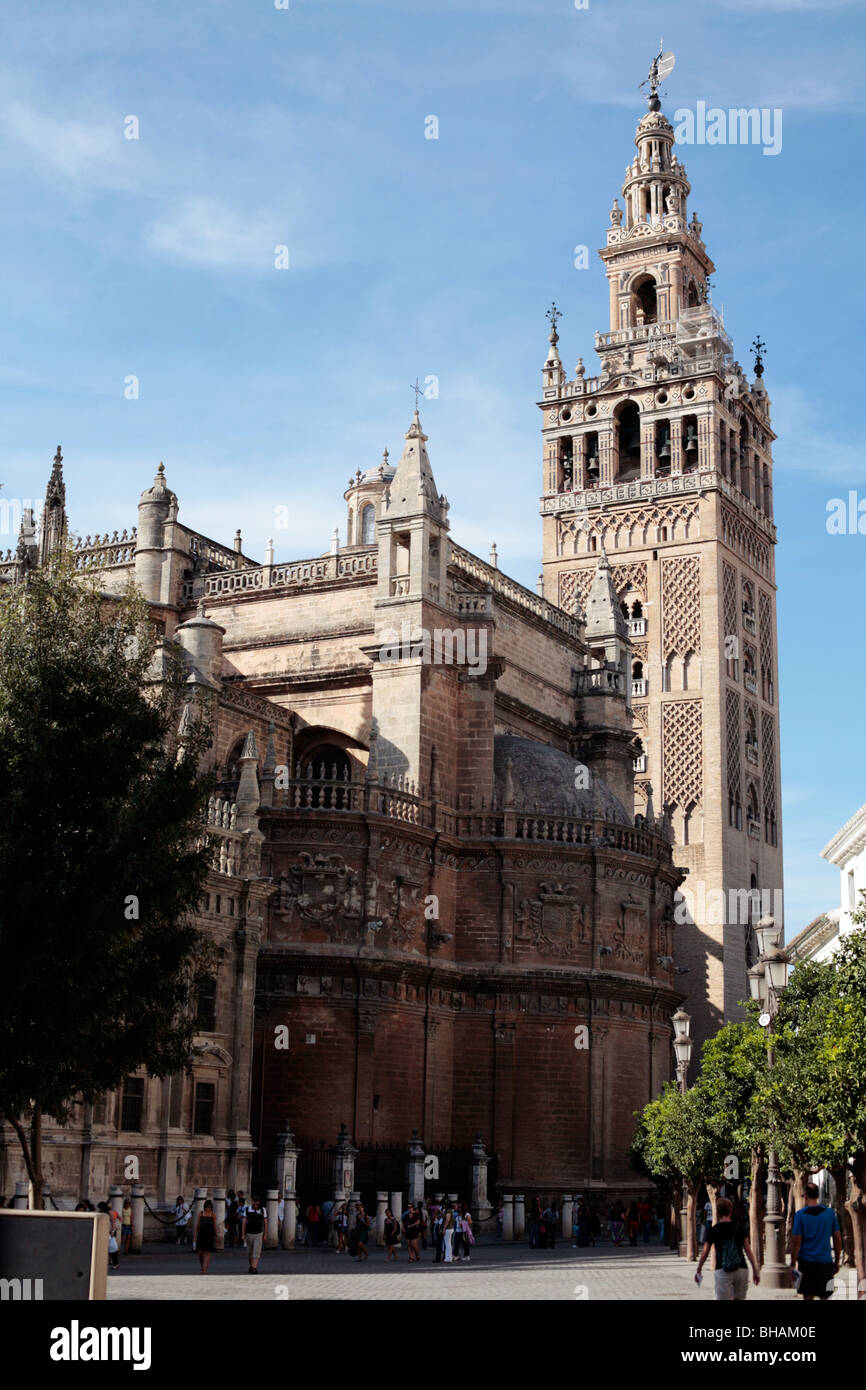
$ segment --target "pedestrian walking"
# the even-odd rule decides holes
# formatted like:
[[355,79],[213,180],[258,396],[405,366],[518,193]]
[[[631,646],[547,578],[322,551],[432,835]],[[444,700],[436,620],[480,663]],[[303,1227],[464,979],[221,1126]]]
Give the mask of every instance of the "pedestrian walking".
[[433,1234],[435,1249],[435,1263],[442,1263],[444,1258],[444,1218],[445,1214],[443,1208],[437,1208],[437,1213],[433,1225]]
[[187,1228],[191,1218],[191,1209],[181,1194],[179,1195],[176,1202],[174,1214],[174,1219],[176,1234],[176,1245],[187,1243]]
[[653,1220],[653,1209],[647,1197],[644,1197],[638,1204],[638,1215],[641,1227],[643,1242],[645,1244],[649,1244],[652,1232]]
[[841,1256],[841,1234],[836,1211],[820,1204],[818,1185],[810,1181],[805,1188],[805,1206],[795,1213],[792,1226],[791,1259],[792,1267],[797,1266],[794,1276],[796,1291],[806,1301],[820,1300],[825,1301],[831,1297],[833,1278],[839,1271]]
[[248,1205],[243,1191],[238,1190],[236,1208],[236,1244],[238,1248],[243,1247],[245,1243],[244,1230],[244,1223],[248,1209]]
[[418,1215],[420,1227],[420,1237],[421,1249],[425,1251],[428,1249],[428,1238],[429,1222],[428,1213],[423,1202],[418,1203],[416,1210]]
[[262,1209],[260,1196],[256,1195],[252,1199],[251,1204],[245,1207],[245,1212],[243,1220],[242,1235],[247,1247],[250,1273],[257,1273],[259,1260],[261,1256],[263,1242],[267,1229],[267,1213]]
[[359,1262],[367,1261],[369,1257],[367,1247],[370,1232],[371,1220],[363,1205],[359,1204],[356,1218],[355,1235]]
[[201,1273],[207,1275],[209,1267],[211,1256],[215,1249],[216,1226],[212,1199],[206,1199],[203,1204],[193,1236],[193,1249],[198,1253]]
[[344,1201],[338,1209],[335,1219],[335,1226],[337,1237],[337,1254],[346,1253],[346,1240],[348,1229],[348,1207]]
[[129,1255],[133,1229],[132,1223],[133,1219],[133,1211],[131,1199],[128,1195],[123,1200],[121,1212],[121,1248],[124,1255]]
[[462,1233],[462,1243],[465,1253],[463,1257],[467,1263],[471,1261],[471,1248],[475,1243],[475,1239],[473,1227],[473,1219],[471,1213],[465,1204],[461,1204],[460,1209],[460,1214]]
[[758,1285],[760,1281],[759,1268],[748,1239],[745,1227],[732,1221],[733,1205],[729,1198],[719,1198],[717,1205],[718,1221],[706,1229],[703,1247],[695,1275],[695,1281],[700,1285],[702,1277],[701,1271],[711,1251],[715,1249],[715,1301],[746,1300],[748,1288],[748,1272],[747,1259],[752,1267],[754,1285]]
[[625,1212],[624,1205],[620,1199],[610,1206],[608,1214],[611,1235],[614,1245],[618,1246],[622,1244],[625,1222]]
[[409,1263],[420,1261],[419,1242],[422,1232],[421,1211],[411,1203],[403,1220],[403,1232],[406,1238],[409,1255]]
[[236,1244],[237,1226],[237,1197],[233,1188],[227,1191],[225,1214],[225,1248],[231,1248]]
[[386,1258],[386,1263],[397,1259],[397,1253],[400,1243],[400,1224],[389,1206],[386,1210],[384,1222],[384,1237],[387,1251]]
[[97,1210],[109,1216],[109,1241],[108,1245],[109,1259],[109,1270],[112,1272],[117,1270],[119,1266],[119,1248],[120,1220],[117,1212],[111,1208],[106,1201],[97,1203]]
[[640,1226],[638,1203],[633,1200],[629,1205],[626,1221],[626,1227],[630,1246],[637,1246],[637,1243]]
[[443,1263],[453,1263],[454,1218],[452,1209],[446,1208],[443,1213]]
[[555,1246],[555,1237],[558,1220],[558,1213],[556,1207],[550,1203],[543,1213],[544,1234],[544,1238],[541,1242],[542,1247],[553,1249]]
[[318,1241],[319,1224],[321,1217],[321,1210],[317,1203],[310,1203],[307,1208],[306,1215],[306,1230],[305,1244],[315,1247]]
[[537,1248],[539,1243],[540,1228],[543,1223],[542,1211],[539,1199],[535,1197],[530,1205],[529,1218],[529,1244],[531,1249]]
[[285,1197],[281,1195],[278,1202],[277,1209],[277,1220],[278,1232],[277,1230],[278,1241],[281,1241],[285,1215]]
[[656,1205],[656,1217],[659,1240],[660,1244],[664,1243],[665,1222],[666,1212],[664,1199],[660,1199]]

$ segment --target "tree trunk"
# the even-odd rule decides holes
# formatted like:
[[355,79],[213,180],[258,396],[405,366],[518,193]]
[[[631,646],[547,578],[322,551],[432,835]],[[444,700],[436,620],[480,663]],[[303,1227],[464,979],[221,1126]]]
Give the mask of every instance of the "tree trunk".
[[705,1180],[708,1196],[711,1206],[711,1223],[714,1225],[718,1220],[717,1209],[719,1190],[719,1184],[709,1180]]
[[680,1241],[680,1226],[679,1203],[675,1189],[672,1189],[670,1199],[668,1230],[668,1244],[671,1249],[678,1250]]
[[808,1170],[794,1167],[792,1179],[786,1186],[785,1223],[784,1230],[786,1238],[782,1254],[790,1253],[793,1222],[795,1212],[805,1206],[805,1186],[810,1177]]
[[854,1230],[851,1216],[846,1204],[849,1171],[847,1165],[837,1165],[830,1170],[834,1185],[834,1206],[842,1235],[843,1251],[843,1263],[850,1268],[855,1268],[854,1237]]
[[696,1261],[698,1257],[696,1250],[696,1220],[697,1186],[689,1181],[687,1200],[687,1228],[686,1239],[687,1249],[686,1258],[691,1261]]
[[26,1171],[32,1188],[34,1209],[41,1210],[43,1205],[42,1190],[43,1185],[42,1164],[42,1119],[41,1110],[37,1105],[31,1114],[29,1135],[27,1129],[18,1117],[7,1115],[7,1119],[16,1133],[20,1143]]
[[43,1156],[42,1113],[41,1108],[38,1104],[33,1107],[31,1122],[31,1148],[33,1164],[33,1209],[41,1211],[44,1207],[43,1188]]
[[844,1204],[852,1222],[855,1269],[857,1278],[858,1300],[866,1298],[866,1150],[860,1148],[854,1157],[851,1173],[851,1192]]
[[755,1146],[751,1153],[751,1179],[749,1213],[750,1244],[760,1267],[763,1263],[763,1228],[764,1206],[763,1188],[764,1174],[764,1158],[762,1146]]

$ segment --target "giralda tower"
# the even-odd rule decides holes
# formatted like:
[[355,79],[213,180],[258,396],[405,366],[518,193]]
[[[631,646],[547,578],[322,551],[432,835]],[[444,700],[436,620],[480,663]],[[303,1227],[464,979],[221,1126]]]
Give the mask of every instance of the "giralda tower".
[[708,278],[714,271],[697,216],[686,208],[691,185],[674,149],[674,129],[661,110],[653,81],[648,111],[639,122],[622,189],[623,207],[614,199],[605,247],[599,252],[609,283],[609,329],[594,335],[600,373],[589,377],[581,359],[570,381],[559,356],[555,312],[543,376],[543,558],[545,595],[567,610],[584,606],[602,547],[607,553],[632,646],[632,699],[636,734],[643,749],[636,758],[636,812],[672,815],[678,862],[686,869],[687,921],[675,930],[676,956],[694,1037],[699,1041],[733,1016],[748,993],[746,972],[754,957],[753,928],[759,900],[779,908],[782,881],[776,621],[770,408],[759,345],[751,384],[735,359],[722,316],[711,302]]

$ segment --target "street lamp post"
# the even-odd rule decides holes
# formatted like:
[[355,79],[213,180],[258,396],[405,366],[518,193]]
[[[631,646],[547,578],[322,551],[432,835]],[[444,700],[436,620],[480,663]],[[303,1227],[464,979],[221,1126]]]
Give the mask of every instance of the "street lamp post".
[[[770,915],[762,918],[755,929],[761,955],[757,965],[748,973],[752,997],[761,1003],[763,1009],[758,1022],[767,1030],[768,1047],[767,1052],[768,1068],[771,1072],[774,1064],[773,1030],[780,998],[786,986],[789,958],[780,945],[781,929]],[[779,1162],[775,1141],[772,1136],[768,1154],[767,1199],[764,1223],[764,1262],[761,1276],[767,1288],[781,1289],[788,1286],[789,1274],[782,1247],[782,1221]]]
[[[693,1047],[693,1041],[689,1034],[690,1017],[681,1007],[672,1017],[674,1032],[673,1044],[677,1062],[677,1078],[681,1094],[685,1096],[687,1088],[687,1074]],[[686,1259],[688,1255],[688,1191],[686,1178],[683,1174],[681,1190],[680,1235],[678,1254]]]

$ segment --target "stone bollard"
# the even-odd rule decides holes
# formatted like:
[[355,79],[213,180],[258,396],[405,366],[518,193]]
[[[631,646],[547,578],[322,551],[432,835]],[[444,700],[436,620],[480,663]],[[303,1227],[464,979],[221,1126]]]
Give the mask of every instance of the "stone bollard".
[[108,1204],[111,1210],[116,1210],[119,1216],[122,1212],[123,1196],[123,1189],[121,1185],[117,1184],[111,1184],[109,1188],[108,1199]]
[[28,1181],[17,1181],[15,1188],[15,1195],[12,1202],[13,1208],[23,1210],[28,1209],[29,1203],[29,1199],[30,1185]]
[[514,1198],[512,1193],[503,1193],[502,1199],[503,1203],[503,1240],[510,1241],[515,1238],[514,1221]]
[[375,1242],[378,1247],[383,1247],[385,1243],[384,1234],[384,1229],[385,1215],[388,1204],[388,1192],[379,1190],[376,1194],[375,1235]]
[[199,1218],[207,1195],[207,1187],[196,1187],[194,1190],[194,1197],[191,1217],[187,1227],[190,1241],[194,1241]]
[[279,1190],[272,1188],[266,1191],[267,1230],[264,1242],[264,1247],[270,1249],[277,1248],[279,1239],[278,1230],[278,1212]]
[[573,1209],[573,1194],[569,1193],[563,1193],[561,1200],[561,1232],[563,1239],[570,1243],[572,1239]]
[[215,1227],[215,1249],[221,1252],[225,1247],[226,1188],[216,1188],[213,1192],[214,1221]]
[[513,1218],[514,1230],[514,1239],[522,1241],[525,1235],[526,1224],[525,1217],[525,1194],[516,1194],[514,1197],[514,1214]]
[[132,1186],[132,1234],[129,1248],[131,1254],[142,1254],[143,1240],[145,1198],[145,1186],[139,1183]]

